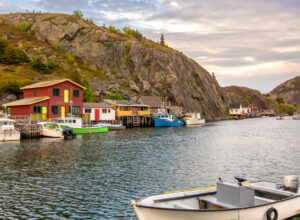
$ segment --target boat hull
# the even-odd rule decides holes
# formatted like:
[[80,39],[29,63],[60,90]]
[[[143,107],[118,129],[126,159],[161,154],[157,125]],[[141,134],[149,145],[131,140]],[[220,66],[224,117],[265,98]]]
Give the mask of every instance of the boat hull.
[[299,206],[300,202],[300,196],[277,202],[270,204],[245,208],[229,209],[203,210],[172,209],[139,205],[139,203],[133,203],[132,205],[139,220],[150,220],[154,219],[159,220],[183,220],[187,219],[192,220],[220,220],[218,219],[227,220],[266,220],[266,214],[269,209],[273,207],[277,210],[278,214],[278,219],[283,219],[298,215],[300,212]]
[[7,141],[19,141],[21,137],[20,133],[15,131],[5,131],[5,132],[0,134],[0,142]]
[[46,137],[57,138],[62,138],[63,136],[62,132],[59,128],[59,130],[51,130],[43,129],[42,132],[42,136]]
[[182,126],[184,125],[184,121],[180,120],[176,120],[170,121],[163,119],[158,118],[154,118],[154,123],[155,127],[175,127]]
[[185,118],[184,121],[187,126],[190,125],[198,125],[205,124],[205,119],[190,118]]
[[91,127],[87,128],[72,128],[72,129],[75,135],[76,134],[86,134],[101,133],[107,133],[108,131],[108,127]]

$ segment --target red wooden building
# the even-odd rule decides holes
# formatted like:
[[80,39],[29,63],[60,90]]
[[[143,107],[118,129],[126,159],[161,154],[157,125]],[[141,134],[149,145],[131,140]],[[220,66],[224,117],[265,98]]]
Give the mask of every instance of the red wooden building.
[[81,117],[83,109],[83,93],[84,87],[70,80],[66,79],[48,81],[37,83],[21,88],[24,94],[24,98],[10,103],[4,104],[6,108],[6,113],[10,116],[15,116],[13,117],[22,116],[29,116],[32,118],[38,117],[38,119],[42,120],[46,120],[50,118],[56,118],[69,116],[73,115],[74,116]]

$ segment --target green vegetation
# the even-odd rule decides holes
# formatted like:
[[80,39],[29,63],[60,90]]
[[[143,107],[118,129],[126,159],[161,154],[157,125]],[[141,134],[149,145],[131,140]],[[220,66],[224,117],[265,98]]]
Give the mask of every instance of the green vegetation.
[[121,34],[121,30],[113,26],[109,26],[107,29],[116,34]]
[[65,56],[67,60],[67,62],[71,64],[75,62],[75,59],[68,51]]
[[138,73],[135,73],[132,78],[133,81],[137,83],[139,80]]
[[130,63],[129,59],[129,56],[127,55],[126,55],[123,57],[125,62],[128,67]]
[[289,115],[293,115],[293,113],[297,111],[297,107],[293,105],[291,105],[285,104],[283,98],[277,98],[275,104],[274,103],[274,108],[275,112],[277,112],[279,114],[283,114],[285,113]]
[[59,41],[57,39],[54,44],[54,50],[58,51],[59,49]]
[[20,22],[17,26],[17,28],[21,31],[26,32],[30,30],[31,26],[24,21]]
[[[45,74],[50,74],[52,72],[49,68],[48,65],[44,64],[41,59],[42,58],[38,57],[37,58],[32,61],[31,61],[30,65],[32,69],[40,73]],[[52,66],[52,64],[50,65],[51,66]],[[54,67],[52,67],[50,67],[52,68]]]
[[200,76],[199,72],[198,72],[194,70],[193,71],[193,75],[197,78],[201,77]]
[[163,33],[161,33],[160,42],[161,45],[165,45],[165,42]]
[[129,43],[125,46],[126,50],[126,52],[128,55],[131,49],[132,44],[130,43]]
[[21,49],[15,48],[12,47],[8,45],[8,42],[0,39],[0,63],[7,64],[7,65],[18,64],[25,62],[29,62],[30,61],[28,57]]
[[123,99],[121,94],[118,92],[111,92],[105,95],[105,99],[116,100],[122,100]]
[[82,18],[83,17],[83,13],[78,9],[78,10],[73,11],[73,16],[77,17],[78,18]]
[[247,96],[246,99],[250,105],[252,102],[252,100],[250,96]]
[[23,92],[20,88],[21,88],[21,85],[15,81],[9,81],[8,84],[4,85],[1,85],[0,88],[0,95],[3,95],[4,93],[13,94],[17,96],[17,98],[20,98],[22,96]]
[[203,108],[201,114],[204,119],[206,115],[206,113],[205,108],[204,110]]
[[51,61],[48,61],[47,66],[50,71],[53,71],[57,69],[58,68],[59,68],[58,64],[55,63]]
[[145,38],[143,36],[137,29],[135,30],[127,26],[128,27],[125,27],[122,29],[124,33],[125,36],[132,36],[136,38],[138,40],[142,40],[140,39]]

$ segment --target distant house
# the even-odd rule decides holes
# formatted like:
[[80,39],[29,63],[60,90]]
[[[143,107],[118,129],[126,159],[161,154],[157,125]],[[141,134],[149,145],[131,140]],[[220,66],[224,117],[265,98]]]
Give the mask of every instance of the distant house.
[[135,101],[127,100],[105,100],[103,101],[111,105],[116,111],[116,116],[117,118],[125,116],[150,116],[150,110],[149,105],[143,104]]
[[3,105],[6,109],[7,116],[18,118],[16,117],[29,117],[32,119],[46,120],[50,118],[56,118],[69,116],[73,115],[81,118],[83,106],[83,93],[84,87],[68,79],[62,79],[58,80],[47,81],[41,82],[26,86],[22,88],[24,98],[13,102],[7,103]]
[[101,102],[97,103],[83,103],[83,114],[88,117],[83,117],[91,121],[115,121],[116,119],[116,112],[114,108],[108,103],[104,101]]
[[230,105],[230,111],[229,109],[230,116],[235,117],[243,118],[244,117],[249,117],[251,113],[251,108],[249,107],[242,107],[242,105],[238,103],[233,103],[231,104]]
[[167,108],[165,107],[165,103],[163,101],[161,97],[157,96],[141,96],[138,101],[142,103],[150,106],[150,113],[153,114],[163,113],[167,113]]

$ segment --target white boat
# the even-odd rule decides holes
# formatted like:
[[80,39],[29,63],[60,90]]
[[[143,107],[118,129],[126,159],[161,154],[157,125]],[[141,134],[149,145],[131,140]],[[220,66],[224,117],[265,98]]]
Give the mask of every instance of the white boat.
[[273,183],[267,182],[245,183],[243,178],[235,178],[239,181],[236,183],[230,183],[219,180],[216,187],[210,187],[199,189],[173,192],[147,197],[137,202],[130,201],[139,220],[187,220],[266,220],[285,219],[300,214],[300,194],[298,191],[298,177],[293,175],[284,177],[284,184],[280,185]]
[[280,115],[275,119],[280,120],[284,120],[284,116]]
[[102,122],[104,123],[98,123],[91,126],[94,127],[108,127],[109,132],[110,131],[117,130],[125,130],[126,128],[127,127],[121,124],[116,124],[106,123]]
[[184,121],[186,125],[200,125],[205,123],[205,119],[203,119],[201,118],[201,114],[199,113],[187,113],[185,117],[184,116]]
[[41,135],[45,137],[61,138],[63,137],[62,130],[62,129],[59,124],[51,122],[40,122],[37,124],[41,125],[42,128]]
[[0,141],[16,141],[20,140],[20,132],[16,131],[14,126],[15,122],[16,121],[6,118],[0,118]]
[[296,112],[293,114],[293,119],[296,120],[300,120],[300,113]]

